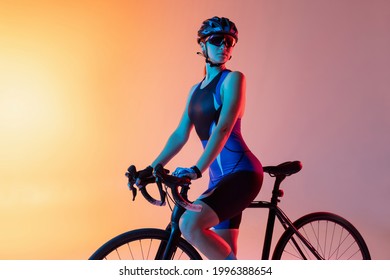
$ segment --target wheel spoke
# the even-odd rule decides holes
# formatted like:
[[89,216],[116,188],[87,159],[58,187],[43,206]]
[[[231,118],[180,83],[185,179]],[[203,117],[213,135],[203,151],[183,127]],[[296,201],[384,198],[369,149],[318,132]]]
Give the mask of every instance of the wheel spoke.
[[129,243],[126,243],[130,254],[131,255],[131,259],[134,260],[134,257]]
[[[345,260],[352,259],[370,259],[370,255],[363,239],[354,226],[344,219],[339,216],[330,213],[320,212],[307,215],[297,221],[295,226],[300,233],[311,245],[323,259],[333,259],[337,260],[341,259]],[[305,245],[305,242],[290,228],[283,235],[275,248],[274,258],[279,259],[317,259],[312,249]]]

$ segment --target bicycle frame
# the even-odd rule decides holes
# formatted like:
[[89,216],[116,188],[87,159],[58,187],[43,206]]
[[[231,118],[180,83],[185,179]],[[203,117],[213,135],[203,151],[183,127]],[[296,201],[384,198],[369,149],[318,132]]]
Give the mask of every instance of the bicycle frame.
[[[169,240],[167,244],[161,243],[157,252],[156,260],[169,260],[175,253],[176,246],[175,245],[178,241],[181,236],[181,232],[179,226],[179,222],[180,218],[186,209],[179,205],[175,205],[172,212],[171,217],[171,222],[166,226],[166,231],[170,232],[170,236]],[[187,198],[188,188],[183,188],[180,193],[183,197]]]
[[[275,217],[277,217],[279,221],[286,231],[290,227],[299,238],[308,248],[313,254],[319,260],[323,259],[318,252],[312,245],[295,227],[292,222],[282,210],[278,206],[279,201],[280,203],[279,197],[283,197],[283,191],[280,190],[280,185],[282,181],[286,178],[286,175],[277,175],[276,177],[272,194],[271,202],[265,201],[253,201],[247,208],[265,208],[269,210],[263,248],[262,255],[262,260],[268,260],[270,255],[271,246],[275,222]],[[305,260],[306,258],[297,243],[293,238],[292,240],[298,251]]]
[[[266,201],[254,201],[246,208],[264,208],[269,210],[262,254],[262,260],[267,260],[269,259],[276,216],[285,230],[291,228],[297,236],[307,247],[317,259],[323,259],[317,251],[295,227],[292,222],[282,210],[278,206],[279,201],[280,203],[279,197],[283,197],[283,193],[280,189],[280,183],[287,177],[284,175],[277,175],[272,193],[272,197],[270,202]],[[162,242],[159,247],[156,257],[156,259],[170,259],[174,255],[176,246],[175,245],[182,234],[179,227],[179,221],[181,216],[186,210],[182,207],[175,204],[171,217],[171,221],[165,229],[170,232],[170,237],[168,243],[166,244]],[[292,239],[298,251],[305,260],[306,258],[295,240]],[[188,189],[182,189],[181,194],[183,197],[187,197]]]
[[162,257],[161,259],[165,260],[169,260],[173,256],[175,252],[176,246],[173,245],[177,243],[177,242],[181,236],[181,232],[179,226],[179,221],[181,216],[185,211],[184,207],[179,206],[175,206],[172,213],[171,223],[166,227],[166,230],[171,232],[169,240],[167,244],[160,244],[157,255],[158,253],[157,260],[161,253]]
[[[283,193],[280,189],[281,182],[287,177],[300,171],[303,165],[298,161],[281,163],[276,166],[266,166],[262,169],[271,176],[276,178],[274,184],[270,201],[252,201],[248,208],[264,208],[269,209],[261,259],[282,259],[287,256],[302,259],[358,259],[371,259],[370,253],[362,236],[352,224],[341,216],[327,212],[320,212],[310,213],[293,222],[288,217],[278,206]],[[199,211],[199,205],[188,200],[187,194],[190,182],[187,178],[181,178],[169,175],[163,170],[158,172],[156,167],[156,177],[162,180],[158,181],[154,178],[147,178],[140,190],[146,200],[155,205],[164,205],[166,192],[171,189],[171,198],[175,205],[171,215],[171,220],[165,230],[153,228],[146,228],[129,231],[112,238],[100,247],[89,259],[100,259],[123,258],[131,257],[136,260],[138,250],[140,259],[145,259],[144,251],[147,252],[146,258],[153,256],[157,260],[181,259],[182,255],[190,259],[203,259],[198,251],[187,241],[183,239],[179,225],[180,218],[185,211]],[[270,255],[276,216],[283,227],[284,231],[273,249],[274,254]],[[146,189],[146,184],[156,182],[160,189],[161,200],[157,200],[150,196]],[[135,182],[135,168],[131,166],[127,175],[129,179],[129,187],[133,192],[133,200],[137,191],[133,186]],[[166,189],[164,193],[161,183],[165,183]],[[132,247],[135,253],[133,257]],[[180,257],[175,255],[180,253]]]

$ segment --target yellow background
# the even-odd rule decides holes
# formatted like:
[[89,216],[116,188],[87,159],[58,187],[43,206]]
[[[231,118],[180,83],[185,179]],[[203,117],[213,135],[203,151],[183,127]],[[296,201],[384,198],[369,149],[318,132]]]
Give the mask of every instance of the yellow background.
[[[131,163],[143,168],[153,160],[178,122],[190,87],[202,78],[204,60],[197,55],[196,33],[202,21],[215,15],[229,17],[238,25],[239,41],[228,67],[241,71],[247,76],[247,108],[243,123],[243,134],[252,150],[266,166],[290,160],[302,160],[304,167],[302,171],[285,181],[285,196],[281,205],[293,220],[311,211],[332,211],[346,217],[361,231],[375,259],[390,259],[389,184],[390,62],[389,48],[390,5],[388,1],[302,0],[251,1],[213,0],[181,1],[177,0],[119,1],[43,1],[0,0],[0,259],[87,259],[103,242],[124,231],[140,227],[164,227],[169,220],[169,209],[151,206],[140,197],[133,203],[126,186],[125,170]],[[239,255],[240,259],[259,258],[266,214],[247,209],[243,220]],[[183,152],[169,164],[169,168],[193,165],[202,149],[194,132]],[[269,199],[272,180],[267,177],[259,199]],[[199,194],[208,182],[205,178],[193,184],[193,195]]]

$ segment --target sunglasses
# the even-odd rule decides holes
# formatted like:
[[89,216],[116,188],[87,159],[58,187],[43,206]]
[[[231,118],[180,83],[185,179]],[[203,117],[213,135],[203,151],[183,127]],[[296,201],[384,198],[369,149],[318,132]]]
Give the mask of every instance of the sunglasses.
[[213,45],[216,46],[220,47],[223,43],[227,48],[234,47],[236,43],[236,42],[235,38],[229,35],[219,34],[215,34],[217,35],[211,35],[206,42],[208,42]]

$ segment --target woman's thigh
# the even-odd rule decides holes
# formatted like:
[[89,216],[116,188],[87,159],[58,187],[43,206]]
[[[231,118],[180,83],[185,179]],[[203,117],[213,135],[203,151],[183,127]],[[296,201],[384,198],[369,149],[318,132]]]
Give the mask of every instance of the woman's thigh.
[[[246,171],[243,171],[231,174],[222,179],[213,190],[207,191],[201,195],[199,199],[213,209],[217,215],[220,222],[228,220],[239,216],[244,209],[253,201],[261,189],[263,177],[258,173]],[[240,218],[239,221],[234,223],[235,224],[234,228],[238,228],[240,222]]]
[[219,223],[219,219],[218,216],[212,208],[208,205],[202,201],[196,200],[193,204],[198,204],[202,206],[202,210],[199,212],[191,211],[189,210],[185,211],[181,218],[180,223],[180,227],[184,230],[189,231],[199,229],[207,229]]

